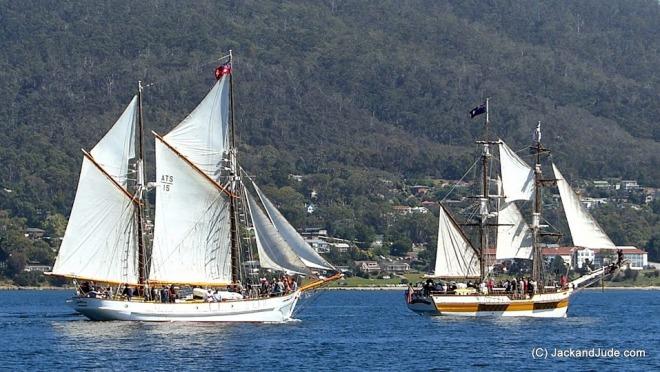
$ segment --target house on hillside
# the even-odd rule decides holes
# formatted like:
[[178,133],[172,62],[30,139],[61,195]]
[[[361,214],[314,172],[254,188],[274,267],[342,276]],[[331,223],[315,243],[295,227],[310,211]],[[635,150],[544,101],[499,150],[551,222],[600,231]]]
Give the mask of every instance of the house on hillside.
[[389,262],[385,261],[380,263],[380,268],[381,266],[382,270],[388,273],[398,274],[402,274],[407,272],[411,269],[409,263],[402,261],[397,261]]
[[25,237],[27,237],[32,240],[36,240],[44,238],[46,231],[39,228],[29,227],[25,229]]
[[366,273],[377,273],[381,271],[381,267],[379,266],[378,262],[374,261],[355,261],[355,265],[356,269]]

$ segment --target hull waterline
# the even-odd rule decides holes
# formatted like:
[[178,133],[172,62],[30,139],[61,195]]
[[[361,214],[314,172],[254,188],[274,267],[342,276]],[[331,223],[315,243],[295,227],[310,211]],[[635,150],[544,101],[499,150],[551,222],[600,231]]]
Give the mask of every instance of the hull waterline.
[[102,321],[114,320],[135,321],[166,322],[178,321],[199,322],[284,322],[291,319],[294,310],[301,292],[299,291],[284,296],[223,302],[196,302],[174,303],[135,302],[94,298],[75,297],[68,301],[69,305],[76,311],[84,315],[91,320]]

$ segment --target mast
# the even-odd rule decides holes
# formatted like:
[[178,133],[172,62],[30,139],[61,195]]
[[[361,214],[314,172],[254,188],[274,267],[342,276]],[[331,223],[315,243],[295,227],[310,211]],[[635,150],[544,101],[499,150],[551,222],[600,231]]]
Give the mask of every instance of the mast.
[[532,272],[533,280],[536,281],[539,292],[543,285],[543,264],[540,243],[540,222],[542,207],[542,197],[541,193],[543,184],[540,160],[541,153],[545,151],[541,144],[541,123],[539,120],[535,134],[535,142],[532,147],[535,157],[534,175],[535,179],[534,186],[534,194],[535,198],[533,207],[532,224],[533,239],[532,254],[533,265]]
[[138,81],[138,151],[138,158],[136,164],[137,177],[136,188],[136,195],[138,202],[136,205],[138,254],[138,266],[139,284],[144,284],[147,276],[146,267],[146,246],[144,240],[145,231],[144,226],[146,205],[143,200],[144,182],[145,178],[144,169],[144,135],[142,100],[142,93],[143,87],[141,81]]
[[486,251],[488,247],[488,216],[489,212],[488,208],[489,200],[489,163],[491,155],[490,152],[489,129],[489,98],[486,98],[486,113],[484,127],[485,137],[483,141],[476,141],[483,145],[482,156],[482,193],[480,199],[480,221],[479,225],[480,245],[479,255],[480,263],[480,281],[483,282],[486,275],[486,262],[485,264]]
[[[230,253],[231,257],[232,277],[232,282],[237,283],[240,279],[240,265],[239,254],[240,250],[239,245],[238,231],[237,204],[236,197],[230,195],[230,220],[231,242],[231,248]],[[230,95],[230,136],[231,140],[229,153],[230,161],[231,193],[235,195],[238,185],[239,178],[238,171],[237,152],[235,138],[234,111],[233,78],[233,75],[230,71],[229,75]],[[233,60],[232,50],[229,50],[229,63],[231,67]]]

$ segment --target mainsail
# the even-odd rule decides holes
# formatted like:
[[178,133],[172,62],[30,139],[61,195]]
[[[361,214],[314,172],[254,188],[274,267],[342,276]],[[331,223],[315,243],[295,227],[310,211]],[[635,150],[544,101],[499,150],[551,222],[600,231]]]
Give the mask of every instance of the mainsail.
[[498,214],[497,240],[496,259],[509,259],[514,258],[527,259],[531,259],[533,240],[532,231],[524,220],[522,215],[514,202],[507,202],[503,201],[500,206]]
[[272,223],[284,240],[288,245],[302,261],[307,267],[326,270],[334,270],[333,266],[322,257],[308,244],[304,240],[266,196],[261,191],[253,182],[254,187],[268,214]]
[[306,274],[309,270],[304,263],[293,251],[284,239],[278,232],[266,215],[261,209],[253,197],[246,191],[246,192],[251,219],[253,224],[259,258],[261,267],[293,273]]
[[517,200],[531,200],[534,190],[534,171],[512,150],[501,140],[499,142],[499,149],[501,168],[502,181],[505,199],[506,203]]
[[224,157],[228,149],[228,76],[219,80],[194,111],[169,133],[156,141],[156,172],[158,183],[154,234],[149,281],[188,284],[223,284],[231,282],[229,201],[218,182]]
[[436,259],[434,276],[444,278],[459,278],[480,277],[480,263],[477,253],[454,220],[449,215],[442,204],[439,213],[439,223]]
[[581,203],[578,197],[553,163],[552,165],[563,206],[573,241],[573,245],[590,248],[615,248],[614,244],[598,224],[596,220],[592,217]]
[[135,201],[126,190],[129,158],[134,157],[135,131],[137,116],[137,99],[133,98],[127,109],[100,142],[84,157],[76,196],[64,237],[52,273],[67,277],[118,283],[138,283],[136,226],[135,221]]
[[230,243],[229,205],[225,195],[215,184],[187,162],[161,139],[156,139],[156,158],[158,186],[156,194],[156,208],[154,234],[149,281],[156,282],[191,284],[225,284],[231,282],[231,265],[229,257]]

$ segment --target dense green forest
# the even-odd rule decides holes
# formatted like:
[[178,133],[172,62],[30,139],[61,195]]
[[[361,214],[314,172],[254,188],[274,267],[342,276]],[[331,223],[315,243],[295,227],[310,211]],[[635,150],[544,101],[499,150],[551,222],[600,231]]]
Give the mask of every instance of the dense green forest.
[[[382,233],[392,241],[433,241],[433,217],[394,223],[386,218],[389,206],[402,203],[414,204],[403,193],[406,180],[421,178],[459,179],[477,155],[474,139],[482,134],[481,120],[469,120],[466,112],[490,96],[492,129],[516,150],[529,144],[536,121],[544,122],[544,143],[553,150],[553,157],[569,180],[615,177],[638,180],[641,185],[660,187],[660,104],[660,4],[656,1],[376,1],[224,1],[167,2],[154,0],[93,2],[33,1],[0,1],[0,208],[7,226],[36,226],[61,235],[63,217],[70,212],[82,156],[79,148],[92,148],[135,94],[138,79],[148,85],[144,93],[146,129],[164,133],[183,119],[212,85],[215,60],[230,48],[236,55],[234,69],[237,125],[243,166],[257,177],[296,225],[323,225],[336,235],[365,242]],[[658,246],[660,235],[657,211],[648,208],[642,213],[625,213],[630,222],[643,221],[650,236],[617,235],[616,243]],[[1,255],[17,250],[16,238],[5,228]],[[305,204],[313,202],[318,210],[310,216],[304,212]],[[306,175],[302,182],[292,181],[288,174]],[[608,217],[607,227],[618,229],[620,224]],[[28,258],[38,261],[40,252],[33,248]],[[309,199],[312,189],[318,193],[317,199]],[[151,149],[147,161],[154,164]]]

